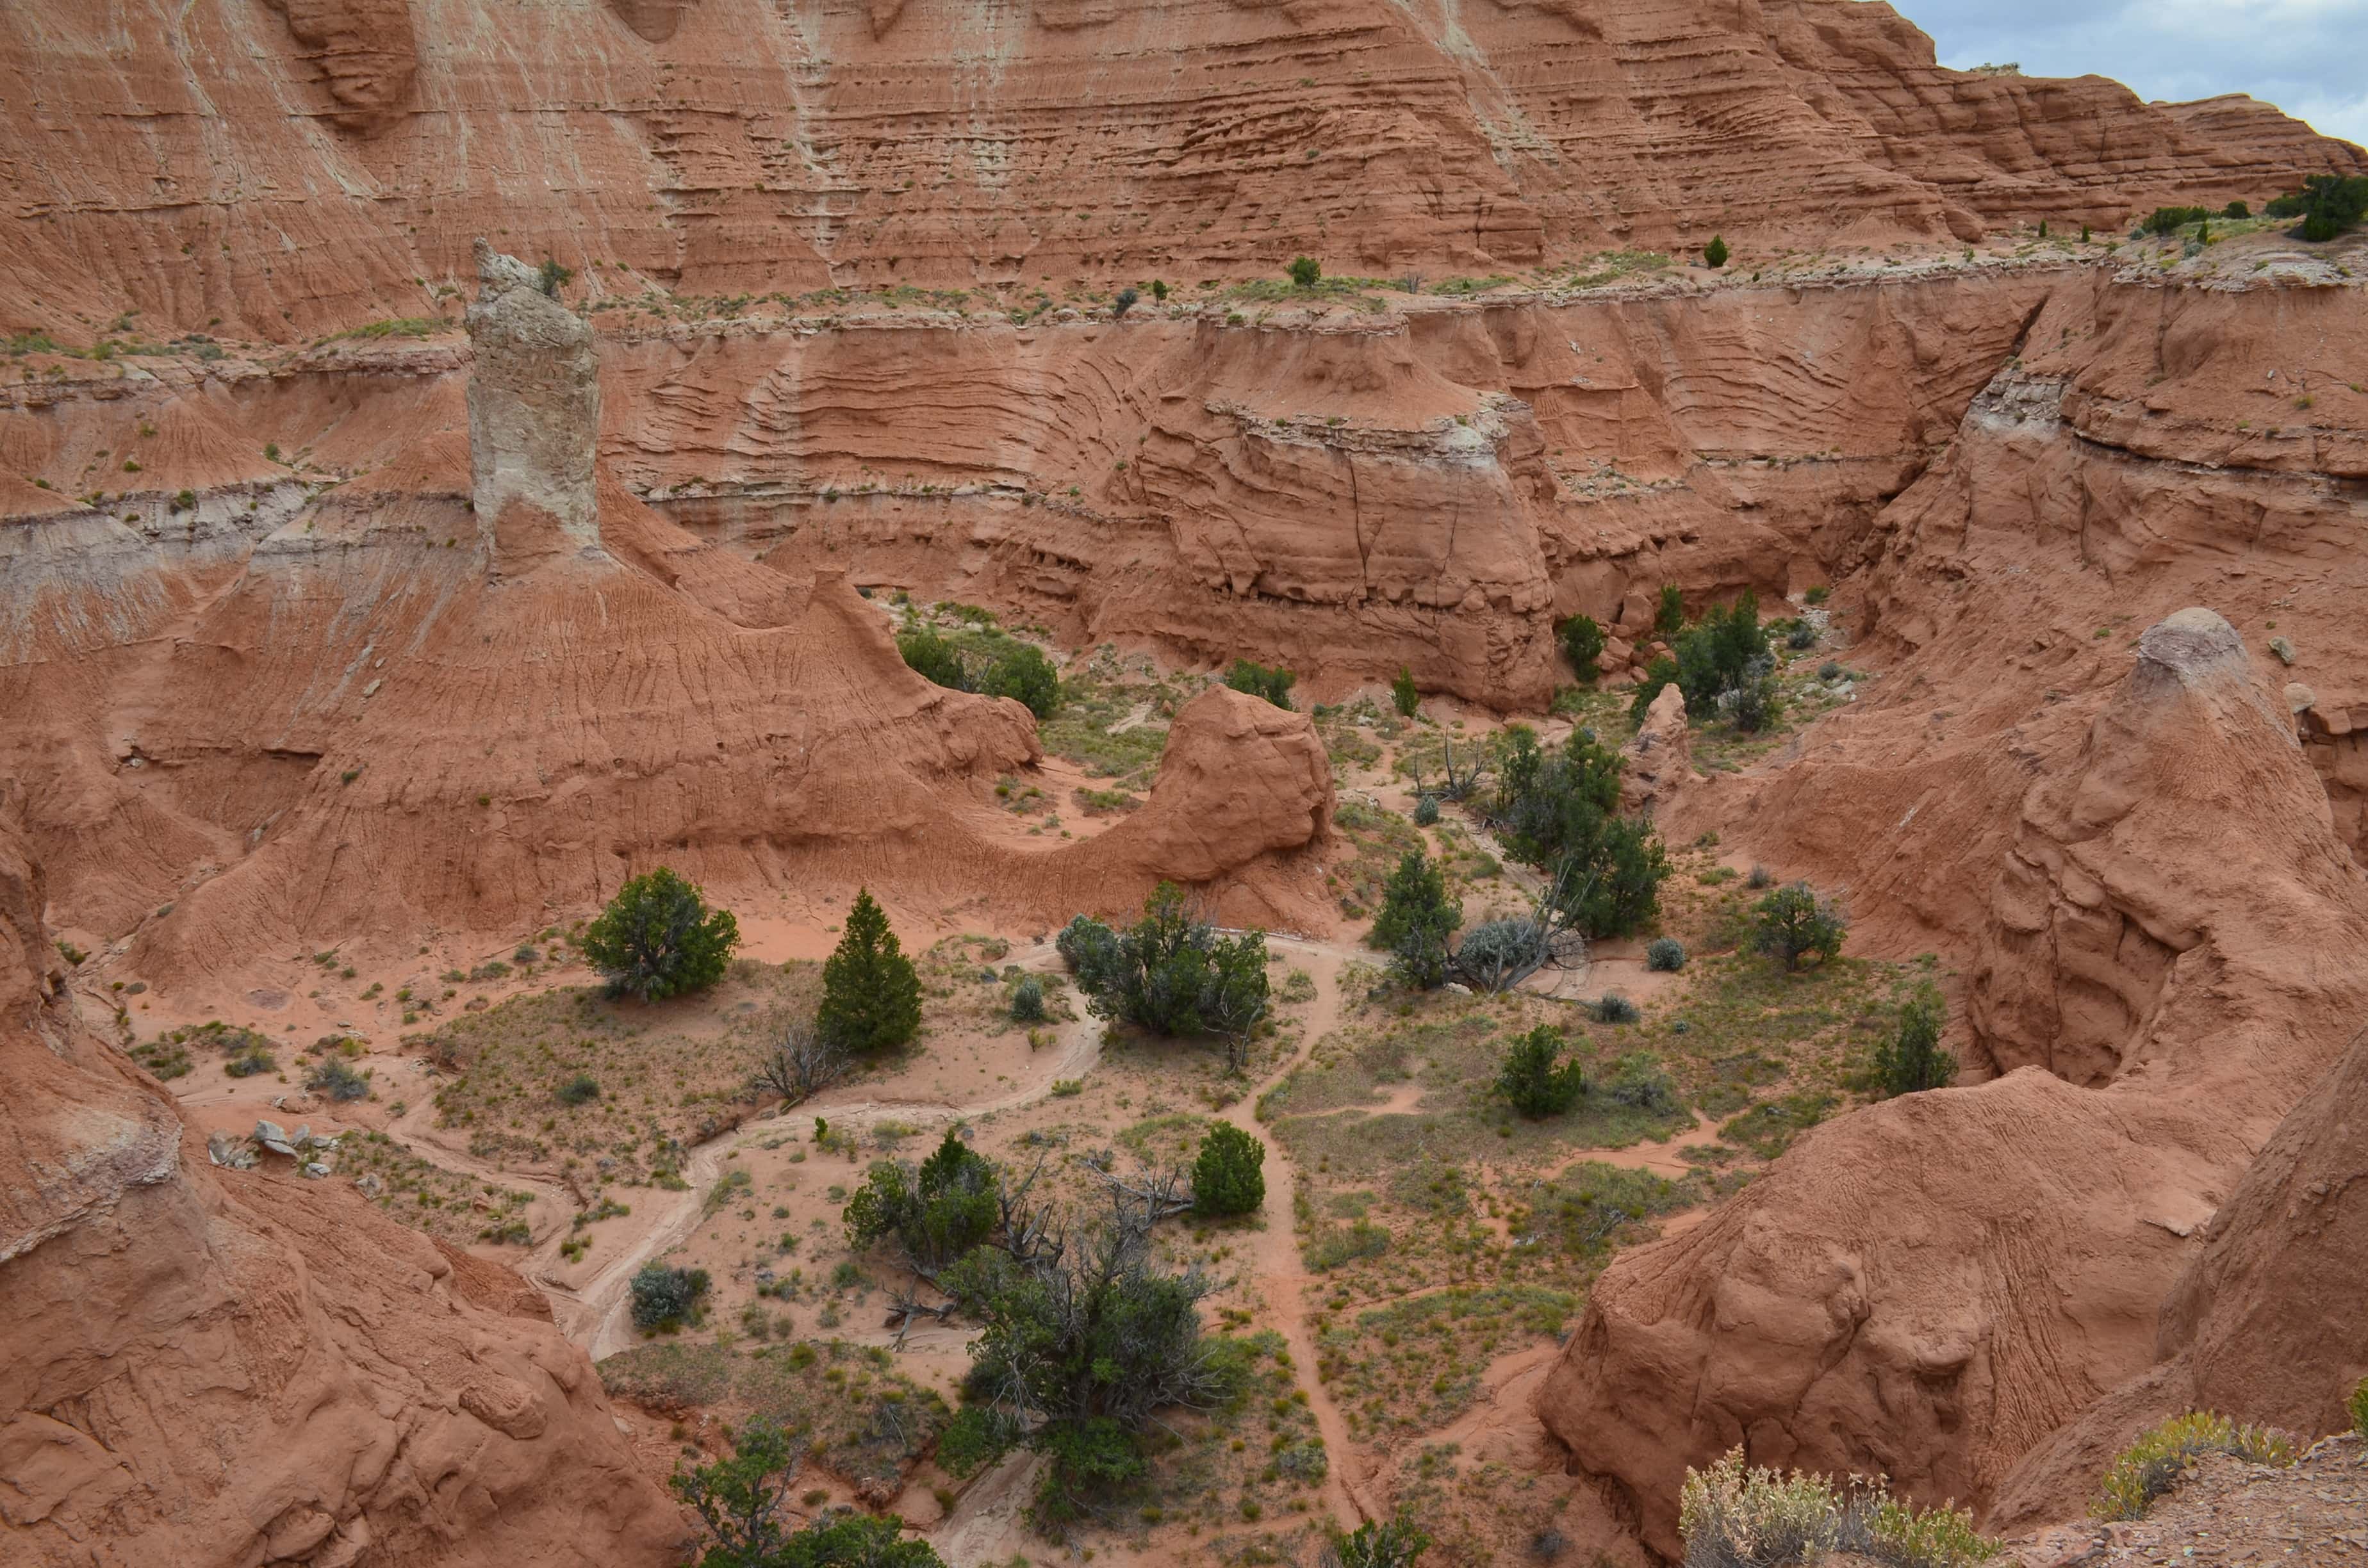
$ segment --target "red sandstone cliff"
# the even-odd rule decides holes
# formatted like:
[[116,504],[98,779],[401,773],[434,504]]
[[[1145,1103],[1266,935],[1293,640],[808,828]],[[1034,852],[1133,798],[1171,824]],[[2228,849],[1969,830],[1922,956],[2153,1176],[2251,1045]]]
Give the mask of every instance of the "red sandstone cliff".
[[500,6],[484,0],[106,0],[0,16],[0,162],[14,170],[20,217],[0,242],[0,326],[88,334],[131,308],[154,330],[205,328],[276,339],[434,309],[437,290],[466,283],[472,233],[581,267],[594,293],[637,295],[645,280],[708,296],[839,284],[1267,273],[1304,251],[1347,273],[1482,273],[1614,245],[1696,246],[1714,229],[1759,246],[1957,236],[2037,218],[2112,225],[2165,200],[2260,200],[2309,171],[2362,168],[2362,154],[2255,105],[2147,106],[2112,82],[1966,75],[1936,67],[1930,41],[1886,6],[1847,0],[1634,0],[1614,6],[1528,0],[1399,6],[1382,0],[1050,0],[984,10],[946,0],[838,0],[788,11],[765,0],[614,0],[609,6]]

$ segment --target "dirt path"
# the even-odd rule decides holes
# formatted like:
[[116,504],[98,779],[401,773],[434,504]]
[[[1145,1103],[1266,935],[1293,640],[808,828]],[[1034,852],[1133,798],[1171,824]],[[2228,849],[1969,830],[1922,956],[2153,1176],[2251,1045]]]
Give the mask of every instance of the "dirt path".
[[[1023,1108],[1049,1096],[1056,1080],[1085,1077],[1100,1057],[1105,1025],[1087,1015],[1062,1027],[1057,1051],[1039,1054],[1025,1083],[1003,1096],[963,1105],[925,1098],[818,1096],[697,1146],[685,1170],[688,1190],[666,1195],[669,1201],[637,1241],[607,1263],[592,1279],[574,1291],[542,1278],[535,1281],[554,1298],[563,1332],[585,1346],[595,1362],[634,1343],[629,1317],[630,1281],[644,1262],[663,1256],[689,1236],[705,1217],[705,1198],[732,1151],[773,1130],[782,1116],[825,1117],[843,1127],[866,1128],[887,1118],[930,1126]],[[1023,968],[1042,970],[1060,961],[1050,942],[1034,945],[1018,958]]]
[[1297,1175],[1287,1152],[1256,1119],[1258,1099],[1281,1082],[1339,1022],[1341,1005],[1339,978],[1349,949],[1290,937],[1269,937],[1272,947],[1307,960],[1317,994],[1304,1019],[1299,1049],[1224,1113],[1224,1119],[1260,1141],[1268,1150],[1262,1229],[1251,1234],[1247,1263],[1249,1279],[1265,1310],[1258,1324],[1282,1334],[1330,1461],[1324,1488],[1327,1505],[1339,1526],[1351,1528],[1378,1513],[1363,1494],[1362,1476],[1354,1473],[1353,1450],[1345,1421],[1316,1373],[1317,1351],[1306,1309],[1307,1270],[1296,1238],[1293,1208]]

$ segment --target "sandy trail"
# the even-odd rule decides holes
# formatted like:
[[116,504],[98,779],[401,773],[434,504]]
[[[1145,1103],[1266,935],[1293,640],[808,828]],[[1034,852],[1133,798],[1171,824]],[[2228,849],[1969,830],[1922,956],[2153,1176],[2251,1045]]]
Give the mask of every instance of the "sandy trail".
[[[565,1306],[559,1326],[584,1346],[596,1362],[635,1343],[629,1318],[629,1281],[643,1264],[680,1244],[705,1216],[705,1196],[733,1150],[774,1130],[783,1115],[821,1116],[841,1125],[866,1128],[886,1118],[930,1126],[1023,1108],[1048,1096],[1056,1080],[1084,1077],[1099,1059],[1106,1025],[1087,1015],[1062,1027],[1057,1051],[1038,1053],[1025,1083],[1004,1095],[962,1105],[921,1097],[843,1098],[827,1093],[743,1126],[695,1148],[685,1170],[688,1190],[666,1195],[669,1200],[654,1223],[579,1290],[572,1291],[543,1279],[536,1282]],[[1024,968],[1041,971],[1059,962],[1057,951],[1049,942],[1031,945],[1017,960]]]
[[1361,1476],[1351,1475],[1353,1450],[1344,1419],[1316,1373],[1317,1351],[1304,1300],[1308,1276],[1295,1233],[1293,1210],[1296,1174],[1286,1151],[1256,1119],[1258,1100],[1289,1075],[1339,1022],[1341,1005],[1339,976],[1349,951],[1338,946],[1288,937],[1269,937],[1274,948],[1307,958],[1317,994],[1303,1022],[1299,1049],[1224,1112],[1224,1119],[1260,1141],[1268,1149],[1263,1228],[1249,1236],[1247,1269],[1266,1314],[1259,1324],[1282,1334],[1330,1460],[1325,1483],[1326,1500],[1338,1524],[1350,1528],[1377,1514],[1362,1492]]

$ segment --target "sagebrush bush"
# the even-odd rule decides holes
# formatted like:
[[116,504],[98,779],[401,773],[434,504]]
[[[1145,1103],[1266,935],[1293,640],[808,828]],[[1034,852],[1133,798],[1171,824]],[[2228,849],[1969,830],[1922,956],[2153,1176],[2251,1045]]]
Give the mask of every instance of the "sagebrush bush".
[[1412,819],[1416,825],[1425,827],[1435,825],[1440,820],[1440,809],[1436,796],[1426,793],[1418,797],[1412,814]]
[[2222,1452],[2260,1464],[2289,1465],[2297,1458],[2294,1439],[2275,1430],[2241,1426],[2214,1412],[2192,1412],[2169,1419],[2150,1429],[2120,1454],[2106,1473],[2093,1514],[2106,1520],[2143,1519],[2154,1502],[2169,1493],[2190,1467],[2205,1455]]
[[1683,970],[1687,957],[1686,949],[1681,942],[1675,938],[1663,937],[1649,941],[1645,948],[1645,960],[1648,971],[1662,972],[1674,972]]
[[2364,1440],[2368,1440],[2368,1378],[2363,1378],[2353,1389],[2349,1396],[2348,1408],[2355,1434]]
[[1610,1024],[1627,1024],[1636,1022],[1642,1015],[1633,1000],[1619,993],[1608,993],[1594,1003],[1587,1005],[1588,1013],[1597,1022]]
[[1010,1016],[1014,1020],[1023,1022],[1041,1022],[1047,1017],[1042,981],[1035,976],[1030,975],[1022,978],[1014,988],[1010,1004]]
[[573,1107],[583,1105],[600,1097],[600,1087],[597,1079],[589,1074],[577,1074],[560,1085],[556,1091],[556,1097],[564,1104]]
[[337,1102],[350,1102],[367,1097],[370,1092],[369,1081],[340,1057],[332,1055],[323,1059],[308,1074],[304,1081],[307,1089]]
[[705,1269],[676,1267],[654,1261],[643,1265],[630,1282],[631,1313],[634,1325],[647,1334],[673,1328],[692,1318],[710,1290],[712,1278]]
[[1680,1495],[1679,1530],[1686,1546],[1685,1568],[1807,1568],[1830,1553],[1848,1552],[1890,1568],[1967,1568],[1998,1556],[2001,1547],[1975,1531],[1971,1514],[1948,1505],[1922,1511],[1854,1480],[1842,1489],[1820,1476],[1748,1466],[1739,1447],[1705,1471],[1689,1470]]

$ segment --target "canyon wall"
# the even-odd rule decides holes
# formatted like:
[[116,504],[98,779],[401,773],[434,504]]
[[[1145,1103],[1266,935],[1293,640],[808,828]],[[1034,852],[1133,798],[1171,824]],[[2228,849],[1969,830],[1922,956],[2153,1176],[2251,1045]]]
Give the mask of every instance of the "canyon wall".
[[380,1213],[347,1184],[302,1179],[291,1167],[217,1171],[164,1090],[77,1019],[42,912],[47,890],[22,836],[14,790],[0,804],[0,1277],[9,1311],[0,1347],[0,1538],[10,1562],[40,1567],[302,1561],[325,1568],[365,1562],[659,1562],[689,1546],[676,1507],[636,1464],[585,1353],[558,1334],[541,1301],[505,1270],[451,1252]]
[[1580,1467],[1624,1494],[1654,1549],[1677,1556],[1676,1495],[1685,1470],[1741,1443],[1756,1462],[1884,1476],[1918,1499],[1989,1505],[2024,1453],[2149,1365],[2157,1311],[2204,1223],[2226,1202],[2271,1132],[2339,1059],[2368,999],[2368,887],[2341,843],[2283,703],[2256,678],[2236,631],[2212,611],[2191,608],[2144,631],[2135,663],[2078,737],[2022,794],[2013,837],[1980,903],[1982,966],[1974,976],[1975,1029],[1984,1030],[1982,1006],[2053,1005],[2062,1016],[2039,1061],[2020,1063],[1996,1031],[1987,1036],[2007,1072],[1990,1083],[1884,1101],[1811,1132],[1766,1176],[1683,1235],[1620,1256],[1602,1275],[1537,1407]]
[[2259,201],[2311,172],[2362,170],[2362,154],[2247,100],[2148,106],[2113,82],[1964,74],[1936,66],[1930,42],[1886,6],[1847,0],[1676,0],[1589,7],[1557,0],[1167,0],[1134,6],[1076,0],[979,6],[950,0],[562,0],[530,6],[459,0],[97,0],[0,16],[0,161],[16,172],[21,209],[0,247],[0,326],[87,341],[129,310],[153,333],[195,330],[284,341],[382,317],[431,314],[467,286],[472,234],[578,267],[595,295],[764,293],[847,283],[1149,278],[1269,273],[1302,252],[1343,273],[1483,274],[1622,245],[1691,249],[1715,231],[1755,247],[1965,239],[2020,221],[2115,226],[2163,201]]

